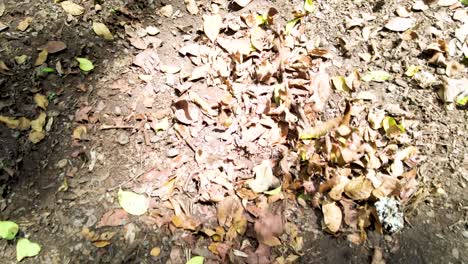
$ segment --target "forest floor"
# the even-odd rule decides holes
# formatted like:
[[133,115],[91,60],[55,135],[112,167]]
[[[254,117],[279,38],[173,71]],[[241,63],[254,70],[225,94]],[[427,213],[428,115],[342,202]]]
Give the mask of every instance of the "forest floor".
[[0,220],[9,220],[19,224],[19,234],[12,240],[0,240],[0,263],[16,263],[16,242],[22,237],[40,245],[40,254],[24,259],[23,263],[185,263],[191,259],[196,263],[241,263],[468,263],[468,208],[465,189],[468,182],[468,121],[467,102],[468,10],[459,0],[407,1],[275,1],[257,0],[169,1],[139,0],[117,1],[20,1],[0,0]]

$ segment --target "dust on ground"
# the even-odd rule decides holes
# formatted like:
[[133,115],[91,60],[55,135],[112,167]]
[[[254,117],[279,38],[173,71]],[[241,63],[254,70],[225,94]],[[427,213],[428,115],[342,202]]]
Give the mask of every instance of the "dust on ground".
[[[418,184],[404,207],[404,228],[395,234],[382,233],[374,219],[364,232],[345,218],[334,233],[332,224],[324,223],[323,206],[328,198],[313,196],[327,179],[315,177],[304,191],[305,180],[297,177],[311,172],[290,168],[292,182],[285,182],[283,168],[275,168],[274,174],[283,184],[279,194],[253,193],[247,181],[254,176],[253,168],[266,160],[280,161],[286,155],[281,145],[299,151],[296,130],[287,136],[270,132],[290,119],[247,119],[245,129],[238,127],[239,136],[224,137],[226,129],[216,127],[217,123],[232,125],[229,117],[249,111],[255,114],[259,106],[275,108],[269,104],[275,83],[260,83],[255,90],[244,89],[238,98],[240,111],[226,108],[225,91],[231,91],[234,98],[237,87],[224,89],[222,78],[248,83],[255,74],[237,65],[220,65],[231,71],[209,72],[202,65],[219,63],[217,57],[236,62],[238,57],[228,57],[225,46],[218,54],[205,53],[204,47],[215,48],[203,23],[208,15],[219,14],[225,23],[219,37],[238,38],[236,26],[250,19],[244,14],[265,14],[273,6],[279,13],[275,19],[284,27],[294,19],[293,10],[305,10],[303,1],[253,1],[242,9],[232,1],[196,1],[196,8],[183,2],[133,1],[73,1],[83,7],[81,15],[68,14],[60,4],[49,1],[3,1],[5,8],[0,17],[0,60],[6,64],[0,67],[0,116],[34,119],[43,111],[48,115],[43,128],[45,138],[33,145],[29,131],[0,125],[0,192],[0,219],[14,221],[20,225],[20,235],[40,244],[42,249],[38,256],[22,260],[27,263],[184,263],[193,256],[203,256],[206,263],[385,263],[463,263],[467,261],[467,211],[465,193],[468,172],[466,108],[437,94],[447,86],[447,79],[464,80],[467,51],[466,30],[468,23],[467,8],[458,1],[410,1],[401,3],[380,1],[314,1],[314,10],[293,24],[291,35],[303,38],[325,51],[313,61],[313,67],[327,64],[326,73],[331,77],[352,76],[356,69],[361,80],[368,72],[379,70],[392,75],[389,80],[362,82],[356,87],[333,81],[333,90],[319,111],[306,111],[305,115],[323,121],[341,116],[348,102],[353,105],[352,122],[367,122],[368,111],[381,108],[385,114],[406,125],[404,146],[415,146],[419,152],[416,167]],[[151,198],[150,211],[142,216],[128,215],[120,206],[117,198],[119,189],[136,191]],[[47,60],[36,64],[40,52],[49,40],[66,43],[66,49],[48,55]],[[4,263],[13,263],[16,257],[14,241],[0,240]],[[114,39],[107,40],[93,32],[93,22],[104,22]],[[219,222],[219,206],[225,202],[234,221],[224,226]],[[96,68],[88,72],[80,70],[76,57],[90,59]],[[45,95],[49,103],[42,111],[33,97],[37,94]],[[274,227],[279,225],[282,232],[269,231],[267,240],[262,234],[261,224]],[[254,58],[277,55],[278,51],[266,46]],[[306,98],[300,82],[291,88],[296,98]],[[249,48],[257,50],[270,39],[267,34]],[[211,115],[212,109],[222,109],[223,119]],[[295,68],[288,73],[300,80],[302,72]],[[282,78],[266,71],[264,80]],[[213,179],[206,172],[216,171],[224,176]],[[420,66],[419,72],[407,73],[409,66]],[[204,46],[198,49],[180,49],[194,44]],[[219,181],[233,176],[239,177],[232,181]],[[353,173],[360,170],[346,163]],[[219,164],[219,156],[225,157],[225,163]],[[354,203],[365,207],[366,200]],[[388,25],[396,17],[404,19]],[[313,198],[322,199],[317,207]],[[337,86],[351,91],[339,91]],[[282,144],[270,144],[275,139]]]

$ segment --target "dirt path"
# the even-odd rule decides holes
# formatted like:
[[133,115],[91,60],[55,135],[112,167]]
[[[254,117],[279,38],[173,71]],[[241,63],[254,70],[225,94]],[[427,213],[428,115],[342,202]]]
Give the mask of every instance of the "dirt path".
[[[468,8],[457,1],[317,1],[305,13],[303,1],[253,1],[243,8],[228,1],[180,1],[95,1],[73,1],[82,7],[67,11],[63,4],[46,1],[0,1],[0,63],[0,117],[15,118],[0,124],[0,220],[13,220],[21,227],[18,236],[41,244],[41,252],[23,263],[186,263],[192,256],[203,256],[206,263],[464,263],[468,261],[468,219],[465,190],[468,179],[468,113],[460,100],[468,96],[466,75]],[[390,223],[383,221],[375,204],[386,197],[401,204],[402,218]],[[136,202],[126,208],[118,198],[119,189],[144,195],[147,202],[143,215],[130,214],[141,205]],[[0,240],[2,263],[15,263],[15,241]],[[20,117],[36,121],[43,112],[47,117],[34,136],[45,136],[35,143],[31,127],[21,128]],[[76,58],[88,58],[95,67],[90,71],[82,70]],[[98,36],[92,26],[98,21],[111,31]],[[40,54],[49,42],[47,58],[41,61]],[[405,227],[392,234],[388,230],[401,224]]]

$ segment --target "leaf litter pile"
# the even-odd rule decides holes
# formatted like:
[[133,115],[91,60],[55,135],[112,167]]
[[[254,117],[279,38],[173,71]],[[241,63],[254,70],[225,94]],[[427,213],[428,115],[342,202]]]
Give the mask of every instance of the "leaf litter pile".
[[[283,22],[277,9],[271,7],[265,14],[221,15],[217,13],[203,16],[203,25],[194,41],[179,47],[179,54],[192,62],[190,67],[160,64],[156,49],[150,49],[136,37],[131,45],[146,47],[132,62],[149,74],[158,70],[166,75],[167,83],[174,85],[179,97],[173,104],[173,119],[150,120],[150,126],[154,131],[173,130],[179,139],[190,148],[191,153],[175,154],[167,169],[155,168],[122,185],[127,191],[119,190],[119,202],[125,211],[113,210],[104,215],[99,226],[119,226],[129,218],[124,212],[139,216],[149,226],[168,227],[184,248],[193,248],[192,254],[241,264],[255,259],[261,263],[271,262],[270,253],[276,247],[284,247],[289,253],[276,259],[278,263],[292,262],[301,255],[305,238],[299,232],[300,228],[289,217],[301,206],[312,206],[323,213],[323,230],[332,234],[345,234],[352,243],[364,243],[368,229],[382,233],[395,233],[404,226],[403,210],[417,195],[418,181],[415,167],[421,159],[410,138],[411,122],[402,118],[396,118],[369,103],[361,81],[385,82],[389,77],[385,71],[374,71],[362,76],[357,69],[348,76],[330,77],[329,69],[334,63],[334,54],[317,39],[307,34],[304,23],[313,23],[313,18],[308,14],[314,10],[312,2],[306,1],[303,11],[294,11],[292,20]],[[175,74],[179,74],[180,84],[174,82]],[[93,243],[101,241],[98,237],[91,236]],[[84,230],[84,235],[89,237],[89,230]]]

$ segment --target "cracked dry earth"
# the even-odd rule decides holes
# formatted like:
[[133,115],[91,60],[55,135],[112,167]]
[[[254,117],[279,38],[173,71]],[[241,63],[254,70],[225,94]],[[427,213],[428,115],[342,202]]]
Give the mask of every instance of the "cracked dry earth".
[[[21,261],[25,263],[185,263],[192,259],[193,263],[462,263],[468,262],[468,228],[465,190],[468,176],[466,99],[468,95],[466,74],[468,10],[459,0],[409,1],[224,1],[140,1],[0,1],[0,191],[0,220],[16,221],[20,230],[15,240],[0,240],[0,263],[16,263],[15,244],[22,237],[41,245],[40,253]],[[76,58],[86,58],[95,68],[80,64]],[[125,195],[136,198],[126,204]]]

